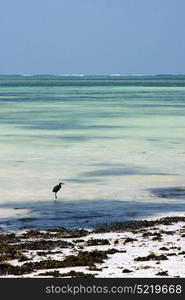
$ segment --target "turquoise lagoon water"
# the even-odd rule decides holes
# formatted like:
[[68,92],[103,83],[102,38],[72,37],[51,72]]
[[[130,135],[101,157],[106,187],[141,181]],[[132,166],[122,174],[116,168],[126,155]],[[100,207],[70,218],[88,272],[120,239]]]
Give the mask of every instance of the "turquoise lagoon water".
[[[152,217],[162,213],[182,212],[185,208],[185,197],[174,197],[160,198],[157,192],[175,187],[183,187],[185,183],[185,76],[132,76],[20,76],[0,76],[0,229],[11,229],[23,227],[52,227],[56,226],[77,227],[91,227],[100,223]],[[65,183],[63,191],[58,193],[58,199],[55,200],[51,190],[60,180]]]

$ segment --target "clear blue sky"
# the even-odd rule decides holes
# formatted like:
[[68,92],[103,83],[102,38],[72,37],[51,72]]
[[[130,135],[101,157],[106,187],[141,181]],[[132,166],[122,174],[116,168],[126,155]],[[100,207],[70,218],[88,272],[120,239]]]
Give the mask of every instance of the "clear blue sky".
[[76,73],[95,74],[111,74],[115,73],[126,74],[185,74],[185,0],[0,0],[0,74],[72,74]]

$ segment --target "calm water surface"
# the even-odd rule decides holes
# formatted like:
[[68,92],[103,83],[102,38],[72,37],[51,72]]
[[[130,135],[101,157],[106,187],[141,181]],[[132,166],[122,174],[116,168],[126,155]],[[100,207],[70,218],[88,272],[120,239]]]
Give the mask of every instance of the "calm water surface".
[[[163,213],[180,212],[185,210],[185,197],[174,197],[160,198],[155,191],[172,189],[185,186],[185,76],[152,76],[148,77],[94,76],[0,76],[0,228],[9,229],[24,227],[51,227],[55,226],[80,227],[91,227],[104,222],[119,221],[149,217]],[[53,186],[60,181],[65,182],[63,191],[59,192],[57,202],[51,191]]]

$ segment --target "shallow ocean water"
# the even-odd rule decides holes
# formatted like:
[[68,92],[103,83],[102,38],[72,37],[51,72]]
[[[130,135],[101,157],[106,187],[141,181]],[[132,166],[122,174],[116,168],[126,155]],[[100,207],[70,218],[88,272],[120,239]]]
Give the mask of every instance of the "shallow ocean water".
[[[80,227],[91,227],[101,223],[143,218],[165,213],[176,212],[184,212],[185,206],[185,196],[160,197],[153,191],[183,187],[185,183],[185,76],[101,76],[20,76],[0,76],[0,228],[11,229],[23,227],[51,227],[55,226]],[[58,200],[53,199],[52,187],[61,181],[65,183],[63,190],[58,193]]]

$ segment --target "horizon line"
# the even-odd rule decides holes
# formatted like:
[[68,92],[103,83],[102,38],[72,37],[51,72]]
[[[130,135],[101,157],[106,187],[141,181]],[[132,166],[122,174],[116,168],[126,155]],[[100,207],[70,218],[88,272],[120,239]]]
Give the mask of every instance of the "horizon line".
[[95,77],[109,77],[107,76],[114,77],[142,77],[146,76],[150,77],[155,76],[185,76],[185,73],[181,74],[182,73],[168,73],[150,74],[121,74],[117,73],[105,74],[93,74],[73,73],[56,74],[52,73],[45,74],[43,73],[37,73],[23,74],[15,73],[13,74],[0,74],[0,76],[22,76],[26,77],[37,76],[49,76],[74,77]]

